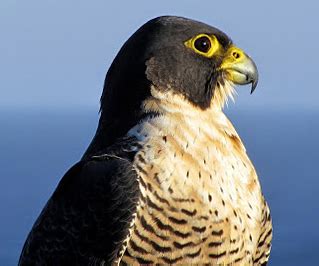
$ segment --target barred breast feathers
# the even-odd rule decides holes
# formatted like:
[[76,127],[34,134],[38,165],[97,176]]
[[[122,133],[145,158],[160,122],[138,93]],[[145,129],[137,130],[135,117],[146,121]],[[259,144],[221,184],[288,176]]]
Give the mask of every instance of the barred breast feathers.
[[[179,95],[161,91],[151,88],[152,97],[143,102],[143,107],[146,112],[155,113],[160,115],[149,117],[130,130],[128,134],[138,139],[142,147],[135,157],[134,165],[139,176],[142,199],[137,211],[137,219],[141,219],[135,224],[145,224],[156,227],[154,232],[159,230],[159,239],[167,239],[166,245],[173,250],[169,256],[156,252],[151,245],[147,245],[139,240],[137,235],[133,232],[132,239],[128,252],[134,253],[133,245],[138,244],[148,255],[146,256],[151,262],[157,256],[163,259],[158,262],[164,263],[174,258],[180,258],[180,263],[204,262],[214,257],[216,261],[233,263],[237,261],[242,263],[253,264],[255,254],[265,254],[256,251],[260,241],[260,236],[265,230],[260,227],[265,220],[266,208],[258,179],[254,167],[248,157],[244,146],[235,129],[222,111],[222,107],[219,103],[223,100],[221,95],[217,103],[213,100],[210,108],[203,110],[195,106]],[[204,240],[208,242],[201,247],[201,251],[183,249],[174,251],[174,246],[178,241],[166,231],[161,232],[152,217],[153,213],[161,210],[157,217],[163,217],[161,223],[166,228],[174,228],[174,221],[186,221],[179,225],[180,233],[193,236],[180,246],[189,243],[200,243]],[[213,238],[215,232],[221,232],[219,246]],[[183,260],[190,252],[196,253],[198,258]],[[150,233],[143,230],[141,234],[145,237]],[[195,214],[191,218],[184,214]],[[202,217],[210,217],[208,222]],[[126,255],[125,260],[130,261]],[[175,209],[175,213],[170,212]],[[170,210],[166,209],[169,205]]]

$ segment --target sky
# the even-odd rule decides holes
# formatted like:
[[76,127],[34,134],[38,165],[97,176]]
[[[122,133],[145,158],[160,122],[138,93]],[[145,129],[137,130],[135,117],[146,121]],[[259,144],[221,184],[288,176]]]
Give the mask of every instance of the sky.
[[257,106],[264,108],[317,108],[319,93],[317,82],[319,75],[318,61],[319,21],[317,13],[319,5],[316,1],[213,1],[206,0],[198,1],[170,1],[166,0],[156,1],[112,1],[98,0],[94,1],[72,0],[67,1],[45,0],[0,0],[0,7],[0,94],[0,107],[25,108],[75,108],[93,107],[98,109],[100,95],[102,91],[105,74],[120,47],[131,34],[149,19],[162,15],[177,15],[195,19],[219,28],[228,34],[238,46],[244,49],[256,62],[260,75],[260,81],[254,96],[249,96],[249,88],[242,87],[238,88],[237,106],[244,108],[249,108]]

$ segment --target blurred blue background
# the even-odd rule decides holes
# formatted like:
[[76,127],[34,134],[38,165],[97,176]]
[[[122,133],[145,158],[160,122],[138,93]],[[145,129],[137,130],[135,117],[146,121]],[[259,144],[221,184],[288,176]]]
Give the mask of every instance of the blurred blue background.
[[274,237],[270,265],[319,265],[319,213],[318,209],[319,197],[318,150],[319,118],[318,59],[319,23],[318,14],[319,4],[315,1],[220,1],[144,1],[108,1],[1,0],[0,5],[0,177],[0,265],[16,265],[19,254],[27,234],[39,213],[65,171],[80,158],[94,134],[98,119],[99,100],[106,71],[123,42],[141,25],[153,17],[169,14],[189,17],[216,26],[231,36],[235,43],[253,57],[258,66],[260,74],[259,86],[253,95],[249,96],[249,88],[239,87],[236,104],[230,104],[226,111],[238,130],[257,169],[267,199],[272,211],[274,227]]

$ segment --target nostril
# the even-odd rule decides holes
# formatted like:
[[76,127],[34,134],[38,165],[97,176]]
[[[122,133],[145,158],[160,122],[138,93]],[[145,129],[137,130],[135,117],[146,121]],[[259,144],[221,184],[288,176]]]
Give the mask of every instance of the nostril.
[[232,54],[232,55],[235,59],[239,59],[240,58],[240,54],[238,52],[234,51]]

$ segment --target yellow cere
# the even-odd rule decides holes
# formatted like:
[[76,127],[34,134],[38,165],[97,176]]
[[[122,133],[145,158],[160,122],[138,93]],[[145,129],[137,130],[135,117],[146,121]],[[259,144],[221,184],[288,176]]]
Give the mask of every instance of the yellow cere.
[[243,51],[239,48],[235,46],[231,46],[227,51],[225,57],[221,66],[219,67],[222,69],[226,69],[233,66],[236,63],[245,62],[243,61],[247,60],[247,57]]
[[[184,43],[186,47],[190,48],[200,55],[210,58],[219,50],[220,50],[221,46],[218,40],[214,35],[200,34],[196,36],[195,36],[185,42]],[[195,45],[196,41],[200,40],[201,39],[205,39],[208,41],[210,46],[208,50],[204,52],[197,49]]]

